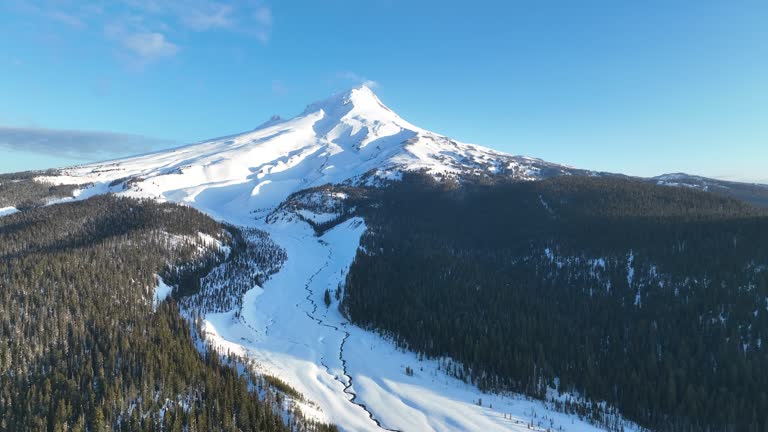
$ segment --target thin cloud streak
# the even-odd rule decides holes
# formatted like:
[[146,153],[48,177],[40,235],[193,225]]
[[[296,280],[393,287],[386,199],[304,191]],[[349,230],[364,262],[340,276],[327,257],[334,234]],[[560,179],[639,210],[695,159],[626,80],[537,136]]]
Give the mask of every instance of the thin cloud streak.
[[0,126],[0,147],[9,150],[43,154],[85,160],[93,160],[124,155],[130,155],[178,145],[175,141],[152,138],[139,135],[99,131],[68,130],[56,129]]

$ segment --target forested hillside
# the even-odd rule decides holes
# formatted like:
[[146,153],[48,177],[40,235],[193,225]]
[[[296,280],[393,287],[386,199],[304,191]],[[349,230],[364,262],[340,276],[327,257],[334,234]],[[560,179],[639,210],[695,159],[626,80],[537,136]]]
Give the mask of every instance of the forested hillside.
[[23,210],[41,206],[52,200],[71,197],[73,192],[79,187],[71,185],[51,185],[35,181],[35,177],[46,175],[56,175],[58,171],[52,170],[47,171],[33,171],[9,174],[0,174],[0,208],[8,207],[12,207]]
[[724,196],[743,200],[751,203],[759,207],[768,208],[768,185],[762,184],[734,182],[727,181],[680,173],[673,173],[647,179],[650,181],[662,185],[666,185],[674,187],[687,187],[706,191]]
[[550,387],[584,397],[563,402],[563,410],[595,416],[594,421],[620,430],[598,411],[586,409],[590,401],[606,401],[641,425],[664,431],[768,431],[768,256],[768,212],[739,201],[689,189],[657,186],[638,180],[615,178],[563,177],[541,181],[487,184],[435,182],[426,176],[410,175],[386,188],[352,192],[347,207],[364,216],[369,228],[347,279],[342,307],[354,322],[392,337],[399,344],[429,356],[450,356],[464,364],[449,371],[488,390],[511,390],[545,398]]
[[190,323],[181,317],[173,298],[156,306],[152,296],[160,274],[168,280],[183,279],[184,272],[200,273],[224,259],[224,253],[211,244],[211,239],[231,245],[233,236],[208,217],[188,207],[107,196],[101,196],[84,201],[33,209],[0,218],[0,431],[104,431],[108,430],[271,431],[289,430],[276,406],[273,393],[261,378],[241,374],[211,351],[199,353]]

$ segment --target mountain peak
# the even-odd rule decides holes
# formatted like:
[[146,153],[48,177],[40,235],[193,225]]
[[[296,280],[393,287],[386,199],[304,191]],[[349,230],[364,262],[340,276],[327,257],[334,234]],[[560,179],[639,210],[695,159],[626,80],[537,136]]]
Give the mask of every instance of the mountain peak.
[[308,105],[299,118],[312,119],[315,133],[332,141],[351,135],[356,135],[362,131],[369,138],[362,140],[368,142],[387,135],[394,135],[407,130],[410,134],[409,138],[423,131],[423,130],[406,121],[385,105],[381,101],[371,88],[366,85],[361,85],[343,92],[337,93],[323,100]]
[[346,113],[354,110],[359,111],[369,111],[381,110],[391,112],[393,111],[385,106],[374,92],[368,85],[363,84],[341,92],[337,93],[325,99],[317,101],[307,106],[304,112],[306,114],[322,110],[327,114],[339,113],[343,112]]
[[383,105],[378,97],[370,86],[366,84],[362,84],[352,88],[345,92],[349,100],[354,100],[358,102],[367,103],[373,102],[378,104]]

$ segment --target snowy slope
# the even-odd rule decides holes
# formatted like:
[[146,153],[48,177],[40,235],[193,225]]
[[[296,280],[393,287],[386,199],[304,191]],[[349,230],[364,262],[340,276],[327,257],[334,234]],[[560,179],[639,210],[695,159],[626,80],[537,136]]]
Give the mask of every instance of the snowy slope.
[[[426,170],[434,175],[499,174],[521,179],[536,179],[548,176],[579,171],[570,168],[530,158],[514,156],[476,145],[461,143],[410,124],[386,107],[368,87],[362,86],[308,106],[303,113],[290,120],[273,119],[252,131],[171,150],[126,159],[63,170],[62,175],[42,179],[57,184],[78,184],[93,183],[98,190],[123,191],[127,194],[188,203],[221,218],[245,221],[251,212],[275,207],[292,192],[328,183],[396,178],[402,170]],[[362,178],[372,172],[373,178]]]
[[[188,204],[228,223],[263,230],[288,256],[280,269],[262,286],[252,285],[230,311],[206,314],[204,327],[208,341],[223,353],[235,353],[248,358],[255,370],[279,377],[307,397],[299,406],[305,415],[336,424],[344,431],[497,431],[557,428],[568,431],[591,431],[595,428],[573,417],[554,412],[543,403],[512,395],[489,395],[444,373],[444,364],[436,360],[419,360],[415,354],[398,350],[392,343],[347,322],[338,310],[338,299],[328,309],[323,302],[324,291],[339,288],[357,251],[366,224],[355,217],[319,237],[305,221],[322,222],[336,217],[342,195],[306,194],[299,219],[268,217],[294,192],[329,183],[350,182],[372,184],[399,177],[404,170],[423,170],[435,176],[502,175],[527,181],[563,174],[588,173],[535,159],[513,156],[475,145],[461,143],[414,126],[383,105],[369,88],[361,87],[308,106],[303,113],[288,121],[274,118],[253,131],[147,155],[62,170],[59,175],[39,179],[51,183],[84,185],[73,200],[108,192]],[[405,373],[406,365],[416,372],[411,376]]]

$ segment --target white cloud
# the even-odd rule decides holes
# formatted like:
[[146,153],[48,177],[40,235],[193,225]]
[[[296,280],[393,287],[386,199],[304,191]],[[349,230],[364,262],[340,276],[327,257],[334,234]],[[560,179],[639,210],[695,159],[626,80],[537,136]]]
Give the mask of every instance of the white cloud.
[[258,26],[256,28],[254,33],[257,39],[264,44],[268,42],[271,35],[272,25],[273,19],[271,9],[264,6],[260,6],[253,12],[253,17]]
[[253,15],[253,16],[257,23],[266,26],[271,26],[273,19],[271,9],[266,7],[262,6],[257,8]]
[[364,85],[370,88],[375,88],[379,86],[379,83],[373,80],[368,79],[365,77],[354,72],[348,71],[336,73],[337,78],[346,81],[350,81],[357,85]]
[[82,19],[75,15],[55,10],[53,10],[46,13],[48,17],[56,21],[75,28],[84,28],[86,25]]
[[252,33],[261,39],[265,34],[268,38],[272,24],[272,10],[259,0],[222,1],[214,0],[174,0],[170,1],[148,0],[121,0],[121,3],[135,14],[167,21],[171,24],[177,24],[181,27],[194,31],[227,30]]
[[106,36],[120,45],[124,50],[122,57],[134,66],[141,68],[154,61],[161,59],[175,56],[179,52],[179,47],[167,39],[163,33],[144,30],[140,24],[132,23],[132,28],[127,28],[122,24],[111,24],[105,27],[105,32]]
[[183,23],[190,28],[197,31],[202,31],[214,29],[224,29],[234,27],[234,21],[232,15],[234,9],[230,5],[214,3],[210,3],[198,8],[185,9],[180,12],[181,19]]
[[178,51],[178,46],[168,41],[162,33],[148,33],[136,33],[124,35],[121,39],[122,44],[142,60],[146,61],[150,61],[161,58],[174,56]]
[[117,0],[106,2],[102,0],[39,0],[35,2],[20,0],[10,0],[16,11],[29,15],[41,16],[61,24],[80,29],[91,28],[104,28],[108,37],[144,64],[158,59],[172,57],[180,50],[179,46],[170,40],[183,40],[185,32],[228,31],[249,36],[265,44],[270,40],[273,23],[272,9],[262,0]]

